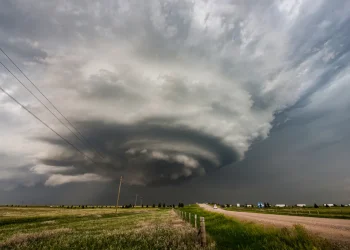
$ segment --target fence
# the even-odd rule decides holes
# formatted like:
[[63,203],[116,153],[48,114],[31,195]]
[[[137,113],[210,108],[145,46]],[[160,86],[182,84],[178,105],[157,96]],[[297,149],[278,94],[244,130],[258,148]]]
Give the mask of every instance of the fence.
[[[198,230],[197,238],[198,236],[201,246],[205,247],[207,243],[206,236],[205,222],[205,218],[203,217],[198,217],[197,214],[193,214],[183,211],[178,210],[174,210],[178,215],[180,218],[194,226],[196,230]],[[197,224],[198,220],[199,218],[199,225]],[[193,221],[193,225],[192,223]]]

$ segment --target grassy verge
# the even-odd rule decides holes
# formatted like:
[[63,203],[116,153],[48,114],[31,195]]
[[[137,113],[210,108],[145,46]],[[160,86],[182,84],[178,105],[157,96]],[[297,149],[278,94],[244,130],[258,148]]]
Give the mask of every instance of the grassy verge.
[[22,209],[20,216],[17,210],[6,210],[0,218],[0,221],[7,221],[0,226],[0,249],[22,249],[26,250],[47,249],[199,249],[200,247],[196,240],[196,231],[189,225],[180,220],[171,209],[130,209],[122,210],[117,215],[113,209],[94,209],[88,210],[84,209],[72,211],[63,209],[39,210],[32,208],[28,210]]
[[225,208],[225,210],[234,211],[248,212],[259,213],[274,214],[285,215],[296,216],[315,217],[323,218],[346,219],[350,219],[350,207],[346,207],[326,208],[265,208],[261,209],[257,208],[243,208],[232,207],[228,208]]
[[[266,227],[251,223],[243,223],[229,217],[219,214],[206,211],[195,205],[191,205],[180,210],[199,216],[205,217],[207,232],[216,243],[217,249],[275,249],[281,250],[308,249],[312,250],[319,249],[336,249],[327,241],[309,234],[300,225],[292,229],[280,229],[272,227]],[[194,223],[192,219],[192,224]]]

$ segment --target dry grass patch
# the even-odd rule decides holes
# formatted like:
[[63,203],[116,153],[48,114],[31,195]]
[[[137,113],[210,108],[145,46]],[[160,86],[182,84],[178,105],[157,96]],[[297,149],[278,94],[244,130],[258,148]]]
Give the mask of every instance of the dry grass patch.
[[5,241],[4,242],[0,242],[0,248],[10,248],[14,246],[18,247],[23,246],[24,248],[27,244],[29,242],[42,239],[51,237],[66,233],[68,233],[72,232],[72,229],[66,228],[58,228],[60,229],[48,230],[44,231],[35,233],[22,233],[16,234],[11,237]]

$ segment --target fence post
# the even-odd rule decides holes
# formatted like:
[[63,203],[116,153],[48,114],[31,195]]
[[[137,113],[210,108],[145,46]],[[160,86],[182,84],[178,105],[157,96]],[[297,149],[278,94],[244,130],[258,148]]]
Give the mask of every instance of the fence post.
[[189,213],[189,222],[191,225],[191,213]]
[[197,215],[195,213],[194,217],[195,223],[194,222],[195,225],[196,230],[197,228]]
[[205,223],[205,219],[204,217],[200,217],[200,230],[201,236],[200,234],[201,238],[201,244],[204,248],[206,245],[206,236]]

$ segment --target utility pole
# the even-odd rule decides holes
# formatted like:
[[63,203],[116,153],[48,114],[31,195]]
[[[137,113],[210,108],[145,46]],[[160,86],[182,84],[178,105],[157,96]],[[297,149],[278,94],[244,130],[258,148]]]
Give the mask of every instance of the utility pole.
[[135,203],[134,202],[134,206],[135,208],[137,204],[137,200],[138,194],[136,194]]
[[120,178],[120,182],[119,187],[117,200],[116,209],[116,213],[118,213],[119,200],[121,187],[122,181],[122,175]]

